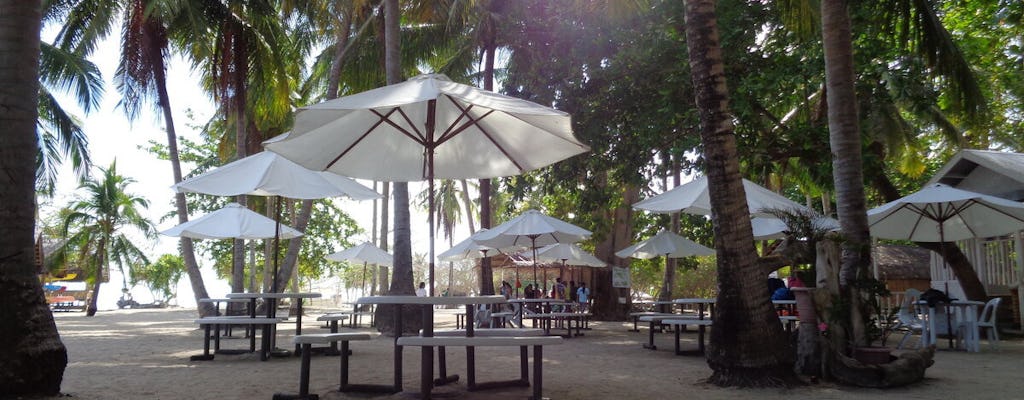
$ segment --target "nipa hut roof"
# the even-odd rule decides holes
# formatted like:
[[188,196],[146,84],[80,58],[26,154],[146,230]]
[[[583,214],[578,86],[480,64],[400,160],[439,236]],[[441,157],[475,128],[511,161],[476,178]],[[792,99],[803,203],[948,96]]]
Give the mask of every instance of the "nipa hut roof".
[[873,259],[877,266],[880,280],[894,280],[898,279],[909,280],[930,280],[930,250],[916,246],[896,245],[876,245],[873,250]]

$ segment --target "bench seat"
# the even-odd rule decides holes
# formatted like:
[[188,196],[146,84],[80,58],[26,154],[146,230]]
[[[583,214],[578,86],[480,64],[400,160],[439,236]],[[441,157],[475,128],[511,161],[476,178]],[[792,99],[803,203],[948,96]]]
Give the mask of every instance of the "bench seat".
[[[465,346],[467,350],[467,388],[471,391],[513,386],[520,387],[526,387],[530,385],[528,373],[527,354],[527,347],[533,346],[533,399],[542,399],[542,385],[543,345],[555,345],[563,343],[563,338],[555,336],[489,336],[459,337],[449,336],[433,337],[409,336],[396,339],[396,345],[403,346],[438,347]],[[477,383],[475,377],[475,356],[473,351],[474,347],[507,347],[519,347],[521,356],[521,376],[519,380]]]
[[193,361],[202,361],[211,360],[215,357],[210,352],[210,346],[211,332],[214,332],[214,352],[220,351],[220,328],[223,326],[227,327],[232,326],[244,326],[251,327],[252,334],[250,334],[250,347],[249,352],[256,352],[255,339],[256,326],[263,328],[260,352],[260,359],[265,361],[269,357],[270,337],[270,327],[271,327],[284,320],[280,318],[258,317],[254,318],[234,316],[212,316],[194,320],[204,331],[204,350],[203,354],[189,357]]
[[371,335],[366,333],[317,333],[297,335],[293,339],[293,343],[302,347],[301,352],[302,356],[300,365],[299,394],[284,394],[278,393],[273,396],[273,400],[319,400],[319,395],[309,393],[309,385],[311,350],[311,345],[342,342],[340,355],[341,362],[339,391],[350,391],[354,387],[348,383],[349,373],[349,341],[372,340]]
[[[675,317],[665,317],[649,316],[640,318],[643,320],[648,320],[651,324],[651,333],[649,336],[649,342],[644,347],[652,350],[656,350],[653,338],[653,325],[657,323],[664,325],[669,325],[674,327],[675,349],[675,355],[703,355],[705,351],[705,344],[706,328],[714,323],[711,319],[706,319]],[[680,348],[680,333],[689,325],[694,325],[698,327],[698,349],[694,351],[682,351]]]
[[656,312],[646,311],[640,312],[632,312],[628,315],[633,319],[634,328],[630,332],[639,332],[638,323],[641,317],[652,316],[674,316],[678,317],[681,314],[667,313]]

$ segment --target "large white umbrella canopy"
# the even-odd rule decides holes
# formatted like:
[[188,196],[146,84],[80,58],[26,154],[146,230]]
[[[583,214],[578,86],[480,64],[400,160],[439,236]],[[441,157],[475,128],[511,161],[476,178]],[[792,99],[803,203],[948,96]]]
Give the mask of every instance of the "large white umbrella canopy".
[[364,242],[356,246],[337,252],[325,256],[326,259],[340,262],[349,261],[357,263],[363,263],[362,289],[365,289],[366,273],[367,264],[375,264],[389,267],[393,266],[393,255],[369,242]]
[[618,257],[625,258],[630,257],[642,259],[648,259],[656,257],[679,258],[693,256],[708,256],[716,254],[714,250],[705,246],[701,245],[675,233],[667,230],[663,230],[654,236],[645,240],[623,249],[615,253]]
[[302,232],[276,222],[237,203],[230,203],[223,208],[200,217],[160,232],[168,236],[179,237],[183,236],[198,239],[260,239],[273,238],[279,228],[281,238],[292,238],[302,236]]
[[456,261],[472,259],[484,258],[498,253],[498,249],[492,247],[479,244],[476,240],[480,234],[487,231],[487,228],[480,228],[476,233],[454,245],[449,249],[437,255],[439,260],[446,261]]
[[[265,151],[224,165],[178,183],[171,187],[178,192],[191,192],[222,196],[252,195],[265,196],[278,196],[296,199],[314,199],[344,196],[357,200],[380,198],[380,194],[367,187],[360,184],[349,178],[328,172],[307,169],[273,152]],[[278,283],[278,247],[275,243],[273,279],[273,287],[275,291]],[[279,220],[279,207],[274,218]]]
[[878,238],[911,240],[921,242],[940,242],[989,237],[1003,235],[1024,229],[1024,203],[1017,202],[955,188],[941,184],[934,184],[907,196],[867,211],[871,235]]
[[[673,213],[679,211],[690,214],[703,215],[711,215],[710,199],[707,184],[707,178],[702,176],[665,192],[633,204],[634,208],[660,213]],[[768,209],[787,210],[808,210],[808,208],[748,180],[743,179],[744,190],[746,194],[749,211],[752,216],[773,216],[763,211]]]
[[403,182],[425,180],[429,182],[429,207],[430,267],[429,274],[431,295],[434,281],[434,223],[433,178],[457,179],[502,177],[521,174],[587,151],[589,147],[572,136],[570,116],[566,113],[528,101],[453,82],[443,75],[421,75],[403,82],[301,108],[297,113],[293,129],[290,133],[266,142],[267,148],[310,169],[327,171],[358,178]]
[[570,117],[567,113],[524,100],[450,81],[445,75],[419,75],[403,82],[301,108],[297,113],[293,129],[286,137],[269,140],[265,147],[310,169],[331,171],[345,176],[386,181],[417,181],[431,178],[430,159],[432,154],[432,177],[451,179],[488,178],[517,175],[587,151],[589,147],[573,137]]
[[355,200],[368,200],[382,197],[379,193],[347,177],[330,172],[309,170],[273,152],[265,151],[224,165],[182,181],[171,187],[178,192],[191,192],[222,196],[250,195],[267,196],[279,196],[296,199],[315,199],[346,196]]
[[[779,239],[785,237],[785,234],[791,229],[781,219],[768,217],[753,217],[751,221],[754,239],[759,240]],[[840,229],[839,223],[835,219],[827,217],[817,217],[812,222],[817,228],[835,231]]]
[[476,242],[483,245],[503,249],[515,247],[528,247],[534,250],[534,281],[537,281],[536,251],[538,247],[556,243],[575,243],[591,235],[590,231],[553,217],[548,216],[536,210],[528,210],[522,214],[508,221],[493,227],[478,236]]
[[581,249],[576,244],[568,243],[557,243],[542,247],[537,250],[536,256],[538,260],[557,261],[561,261],[566,265],[596,267],[607,267],[606,263],[602,261],[592,254]]
[[356,246],[324,256],[328,260],[341,262],[348,261],[359,263],[359,262],[386,266],[391,267],[393,264],[393,255],[368,242],[364,242]]
[[[1024,203],[1016,202],[996,197],[954,188],[943,184],[933,184],[919,191],[878,207],[868,210],[868,221],[871,235],[878,238],[911,240],[921,242],[943,242],[1003,235],[1024,229]],[[947,314],[947,331],[953,327]],[[943,263],[946,264],[946,255],[943,250]],[[948,280],[945,289],[948,295]]]
[[508,221],[493,227],[477,236],[475,240],[478,244],[502,249],[516,247],[530,247],[535,248],[556,243],[575,243],[591,235],[590,231],[553,217],[548,216],[536,210],[528,210],[522,214]]

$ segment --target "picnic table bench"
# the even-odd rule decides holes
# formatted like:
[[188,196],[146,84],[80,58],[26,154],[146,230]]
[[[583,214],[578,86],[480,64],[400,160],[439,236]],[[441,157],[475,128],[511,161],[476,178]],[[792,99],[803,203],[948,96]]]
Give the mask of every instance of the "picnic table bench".
[[[651,326],[648,343],[642,345],[645,349],[656,350],[657,348],[654,342],[653,328],[655,324],[674,326],[675,352],[676,355],[702,355],[705,351],[705,345],[706,327],[713,325],[711,319],[688,318],[682,317],[678,315],[674,317],[658,316],[649,316],[641,317],[642,321],[650,322]],[[698,328],[698,349],[694,351],[682,351],[680,347],[680,333],[684,330],[686,325],[696,325]]]
[[341,342],[340,359],[341,359],[339,391],[344,392],[358,390],[361,385],[353,385],[349,383],[349,341],[370,340],[372,335],[364,333],[335,333],[306,334],[295,336],[292,341],[301,347],[301,354],[299,388],[299,394],[284,394],[278,393],[273,396],[273,400],[319,400],[319,395],[309,393],[309,381],[312,344],[324,344],[329,343],[333,347],[337,346],[337,342]]
[[[478,347],[520,347],[522,356],[527,346],[533,346],[533,394],[532,399],[542,400],[542,385],[543,345],[561,345],[563,338],[555,336],[473,336],[469,337],[443,336],[424,337],[420,336],[408,336],[397,338],[396,345],[403,346],[435,347],[442,348],[456,346],[464,346],[468,349]],[[475,359],[467,356],[467,386],[470,391],[480,390],[498,387],[517,386],[529,386],[528,368],[521,367],[521,376],[518,380],[495,382],[479,383],[475,382]],[[487,331],[482,329],[474,332]]]
[[197,319],[194,322],[200,325],[204,331],[204,349],[203,354],[189,357],[193,361],[200,361],[211,360],[215,357],[210,351],[211,330],[213,334],[214,343],[214,352],[220,352],[220,330],[222,327],[235,326],[247,326],[252,333],[250,336],[250,345],[249,352],[256,352],[255,337],[256,327],[264,328],[261,342],[260,353],[260,359],[264,361],[269,358],[270,348],[270,338],[268,334],[271,330],[269,328],[282,321],[282,318],[230,316],[217,316]]
[[633,323],[634,327],[630,332],[639,332],[638,323],[642,317],[655,316],[660,316],[677,317],[681,314],[646,311],[641,311],[639,312],[633,312],[628,315],[633,319]]
[[[523,315],[523,319],[532,319],[541,321],[541,327],[544,331],[546,335],[550,334],[551,327],[554,320],[559,320],[566,321],[565,327],[567,332],[563,337],[570,338],[574,336],[583,336],[583,333],[580,332],[583,323],[583,319],[588,318],[593,314],[588,313],[570,312],[551,312],[547,313],[532,313]],[[572,330],[572,322],[576,320],[576,333],[573,335]]]

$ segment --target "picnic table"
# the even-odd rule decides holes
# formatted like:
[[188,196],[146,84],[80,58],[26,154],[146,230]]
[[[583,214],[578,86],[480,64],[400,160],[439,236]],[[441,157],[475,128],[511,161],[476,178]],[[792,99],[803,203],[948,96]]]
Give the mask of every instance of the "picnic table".
[[[256,318],[256,303],[257,299],[263,299],[267,301],[267,318],[276,318],[276,308],[277,300],[282,299],[294,299],[298,300],[297,304],[296,327],[296,335],[301,335],[302,327],[303,303],[303,299],[319,298],[323,296],[319,293],[228,293],[225,297],[228,299],[245,299],[249,300],[250,317]],[[270,338],[271,349],[275,349],[276,339],[276,326],[267,326],[263,328],[271,332],[265,332],[265,336]],[[297,356],[301,351],[301,345],[297,343],[293,354]],[[277,353],[287,355],[287,351],[282,350]]]
[[[395,348],[394,359],[394,384],[390,386],[372,385],[353,385],[355,390],[386,392],[402,392],[402,347],[407,346],[421,346],[421,371],[420,396],[425,399],[429,399],[435,383],[433,377],[434,347],[457,346],[465,346],[467,354],[467,385],[472,389],[480,386],[475,383],[475,346],[534,346],[535,394],[540,388],[540,374],[541,352],[540,347],[544,344],[551,344],[561,338],[539,337],[476,337],[473,323],[467,323],[464,337],[434,337],[433,315],[435,305],[466,305],[467,322],[474,320],[475,306],[505,303],[506,299],[502,296],[449,296],[445,297],[431,296],[426,297],[414,296],[373,296],[360,298],[356,303],[377,305],[386,304],[399,306],[394,313]],[[420,307],[422,311],[422,330],[420,337],[402,337],[402,307]],[[439,377],[438,383],[445,383],[459,379],[457,375]],[[444,369],[443,350],[438,354],[439,365]],[[447,371],[441,371],[442,376]]]

